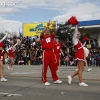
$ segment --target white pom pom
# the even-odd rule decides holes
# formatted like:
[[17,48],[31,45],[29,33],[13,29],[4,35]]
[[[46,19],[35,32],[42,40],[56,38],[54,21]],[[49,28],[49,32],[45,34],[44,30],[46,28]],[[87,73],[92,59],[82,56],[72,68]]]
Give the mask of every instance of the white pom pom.
[[5,32],[9,34],[13,34],[12,33],[11,29],[7,28],[6,30],[5,28]]
[[84,52],[85,57],[88,57],[89,51],[85,46],[84,48],[83,46]]

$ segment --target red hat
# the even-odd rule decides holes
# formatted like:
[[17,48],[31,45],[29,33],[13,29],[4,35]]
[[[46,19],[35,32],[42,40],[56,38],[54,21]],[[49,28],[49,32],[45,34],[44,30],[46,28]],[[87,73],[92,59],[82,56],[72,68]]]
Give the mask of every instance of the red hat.
[[76,25],[79,23],[76,18],[75,16],[72,16],[68,21],[69,24]]
[[0,47],[3,47],[4,46],[3,42],[0,42]]

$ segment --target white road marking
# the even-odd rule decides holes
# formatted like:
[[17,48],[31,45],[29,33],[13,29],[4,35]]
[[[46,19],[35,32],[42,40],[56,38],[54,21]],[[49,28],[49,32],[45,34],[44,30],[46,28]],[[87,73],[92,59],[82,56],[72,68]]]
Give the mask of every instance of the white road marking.
[[14,94],[4,93],[0,92],[1,95],[6,95],[10,97],[11,96],[23,96],[20,94]]
[[20,94],[9,94],[6,96],[23,96]]

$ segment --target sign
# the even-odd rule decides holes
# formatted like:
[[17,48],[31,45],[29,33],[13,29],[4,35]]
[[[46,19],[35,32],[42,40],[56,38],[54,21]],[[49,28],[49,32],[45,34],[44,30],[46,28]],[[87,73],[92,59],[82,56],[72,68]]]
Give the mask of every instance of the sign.
[[85,45],[87,46],[87,48],[91,48],[91,44]]
[[[39,22],[37,23],[28,23],[30,24],[26,23],[26,25],[24,22],[23,27],[23,32],[24,36],[40,36],[40,34],[47,25],[48,22]],[[52,24],[56,22],[54,21],[55,22],[50,22],[50,24],[49,28],[52,29],[53,29],[53,28]]]

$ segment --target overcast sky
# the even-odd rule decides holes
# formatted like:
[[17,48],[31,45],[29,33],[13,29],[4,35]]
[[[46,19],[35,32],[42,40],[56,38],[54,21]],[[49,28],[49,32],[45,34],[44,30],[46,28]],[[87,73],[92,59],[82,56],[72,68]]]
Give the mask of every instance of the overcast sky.
[[76,16],[79,21],[90,20],[100,19],[100,1],[98,0],[0,0],[0,33],[2,30],[3,32],[5,28],[9,28],[14,31],[19,31],[19,29],[22,30],[22,23],[39,22],[48,21],[49,19],[52,20],[57,20],[59,22],[64,22],[68,20],[72,15]]

